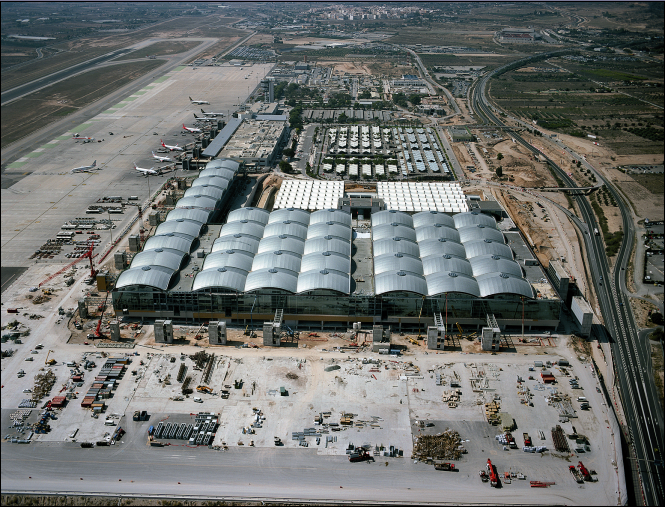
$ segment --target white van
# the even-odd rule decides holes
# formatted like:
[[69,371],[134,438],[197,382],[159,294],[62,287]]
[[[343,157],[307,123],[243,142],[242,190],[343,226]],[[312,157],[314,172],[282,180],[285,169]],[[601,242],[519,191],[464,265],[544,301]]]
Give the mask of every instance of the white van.
[[108,426],[115,426],[115,421],[112,419],[106,419],[105,421],[105,425]]
[[199,403],[203,403],[203,400],[199,397],[194,397],[193,401]]
[[580,402],[586,402],[588,401],[586,397],[581,397],[581,396],[577,398],[577,401]]

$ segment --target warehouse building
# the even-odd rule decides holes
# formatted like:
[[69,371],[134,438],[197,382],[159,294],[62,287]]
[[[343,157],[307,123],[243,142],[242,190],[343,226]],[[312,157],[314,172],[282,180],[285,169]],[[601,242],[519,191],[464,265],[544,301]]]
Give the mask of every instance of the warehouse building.
[[280,145],[285,142],[288,136],[288,129],[286,125],[286,117],[277,115],[257,116],[257,119],[245,119],[229,140],[225,144],[218,156],[224,158],[229,158],[243,162],[246,167],[263,167],[271,165],[276,161]]

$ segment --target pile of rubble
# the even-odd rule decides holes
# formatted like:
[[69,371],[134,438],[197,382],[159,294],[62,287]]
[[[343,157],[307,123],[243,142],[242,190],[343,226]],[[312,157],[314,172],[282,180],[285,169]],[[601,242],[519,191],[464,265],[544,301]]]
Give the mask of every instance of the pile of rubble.
[[455,430],[446,429],[444,432],[436,435],[423,435],[416,438],[412,457],[424,461],[429,459],[440,460],[458,460],[465,451],[462,445],[459,434]]
[[41,373],[35,376],[34,389],[33,387],[32,400],[37,401],[49,395],[52,388],[56,380],[56,376],[52,370],[48,370],[44,373]]

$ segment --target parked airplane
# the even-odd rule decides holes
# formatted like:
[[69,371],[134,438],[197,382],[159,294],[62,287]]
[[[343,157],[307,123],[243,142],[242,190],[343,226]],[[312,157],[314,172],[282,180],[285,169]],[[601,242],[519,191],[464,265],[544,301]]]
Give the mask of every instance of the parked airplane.
[[156,155],[153,150],[152,154],[153,158],[157,159],[160,162],[173,162],[171,161],[173,160],[168,157]]
[[212,116],[214,117],[219,116],[223,117],[224,115],[224,113],[209,112],[205,112],[202,108],[201,110],[202,114],[206,115],[207,116]]
[[83,166],[72,169],[71,173],[90,172],[90,171],[95,169],[97,164],[96,165],[96,160],[95,160],[92,165],[87,166]]
[[190,102],[201,105],[204,104],[209,104],[209,101],[201,100],[195,100],[191,98],[191,95],[189,98]]
[[81,136],[77,133],[76,132],[72,138],[72,139],[81,140],[90,142],[95,140],[95,138],[91,137],[85,137]]
[[176,144],[175,146],[167,145],[162,141],[164,140],[160,140],[162,147],[169,149],[171,151],[184,151],[182,147],[180,147]]
[[190,128],[186,127],[183,123],[182,128],[188,132],[193,133],[200,133],[201,131],[201,129],[195,128]]
[[193,113],[196,121],[203,121],[208,122],[217,121],[213,118],[207,117],[200,117],[196,116],[196,113]]
[[157,175],[161,174],[161,170],[158,171],[154,170],[154,167],[150,169],[142,168],[138,167],[134,162],[134,169],[140,172],[144,175],[146,176],[153,175]]

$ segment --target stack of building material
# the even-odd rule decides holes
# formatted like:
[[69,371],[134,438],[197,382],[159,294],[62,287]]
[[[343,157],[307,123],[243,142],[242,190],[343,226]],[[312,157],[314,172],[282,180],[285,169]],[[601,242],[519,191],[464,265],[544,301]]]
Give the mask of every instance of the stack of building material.
[[488,423],[495,425],[500,422],[500,418],[499,413],[500,405],[498,401],[495,400],[485,404],[485,413]]
[[455,431],[447,429],[444,432],[436,435],[423,435],[416,438],[413,453],[413,457],[424,461],[429,459],[440,460],[455,460],[459,459],[463,451],[459,434]]

